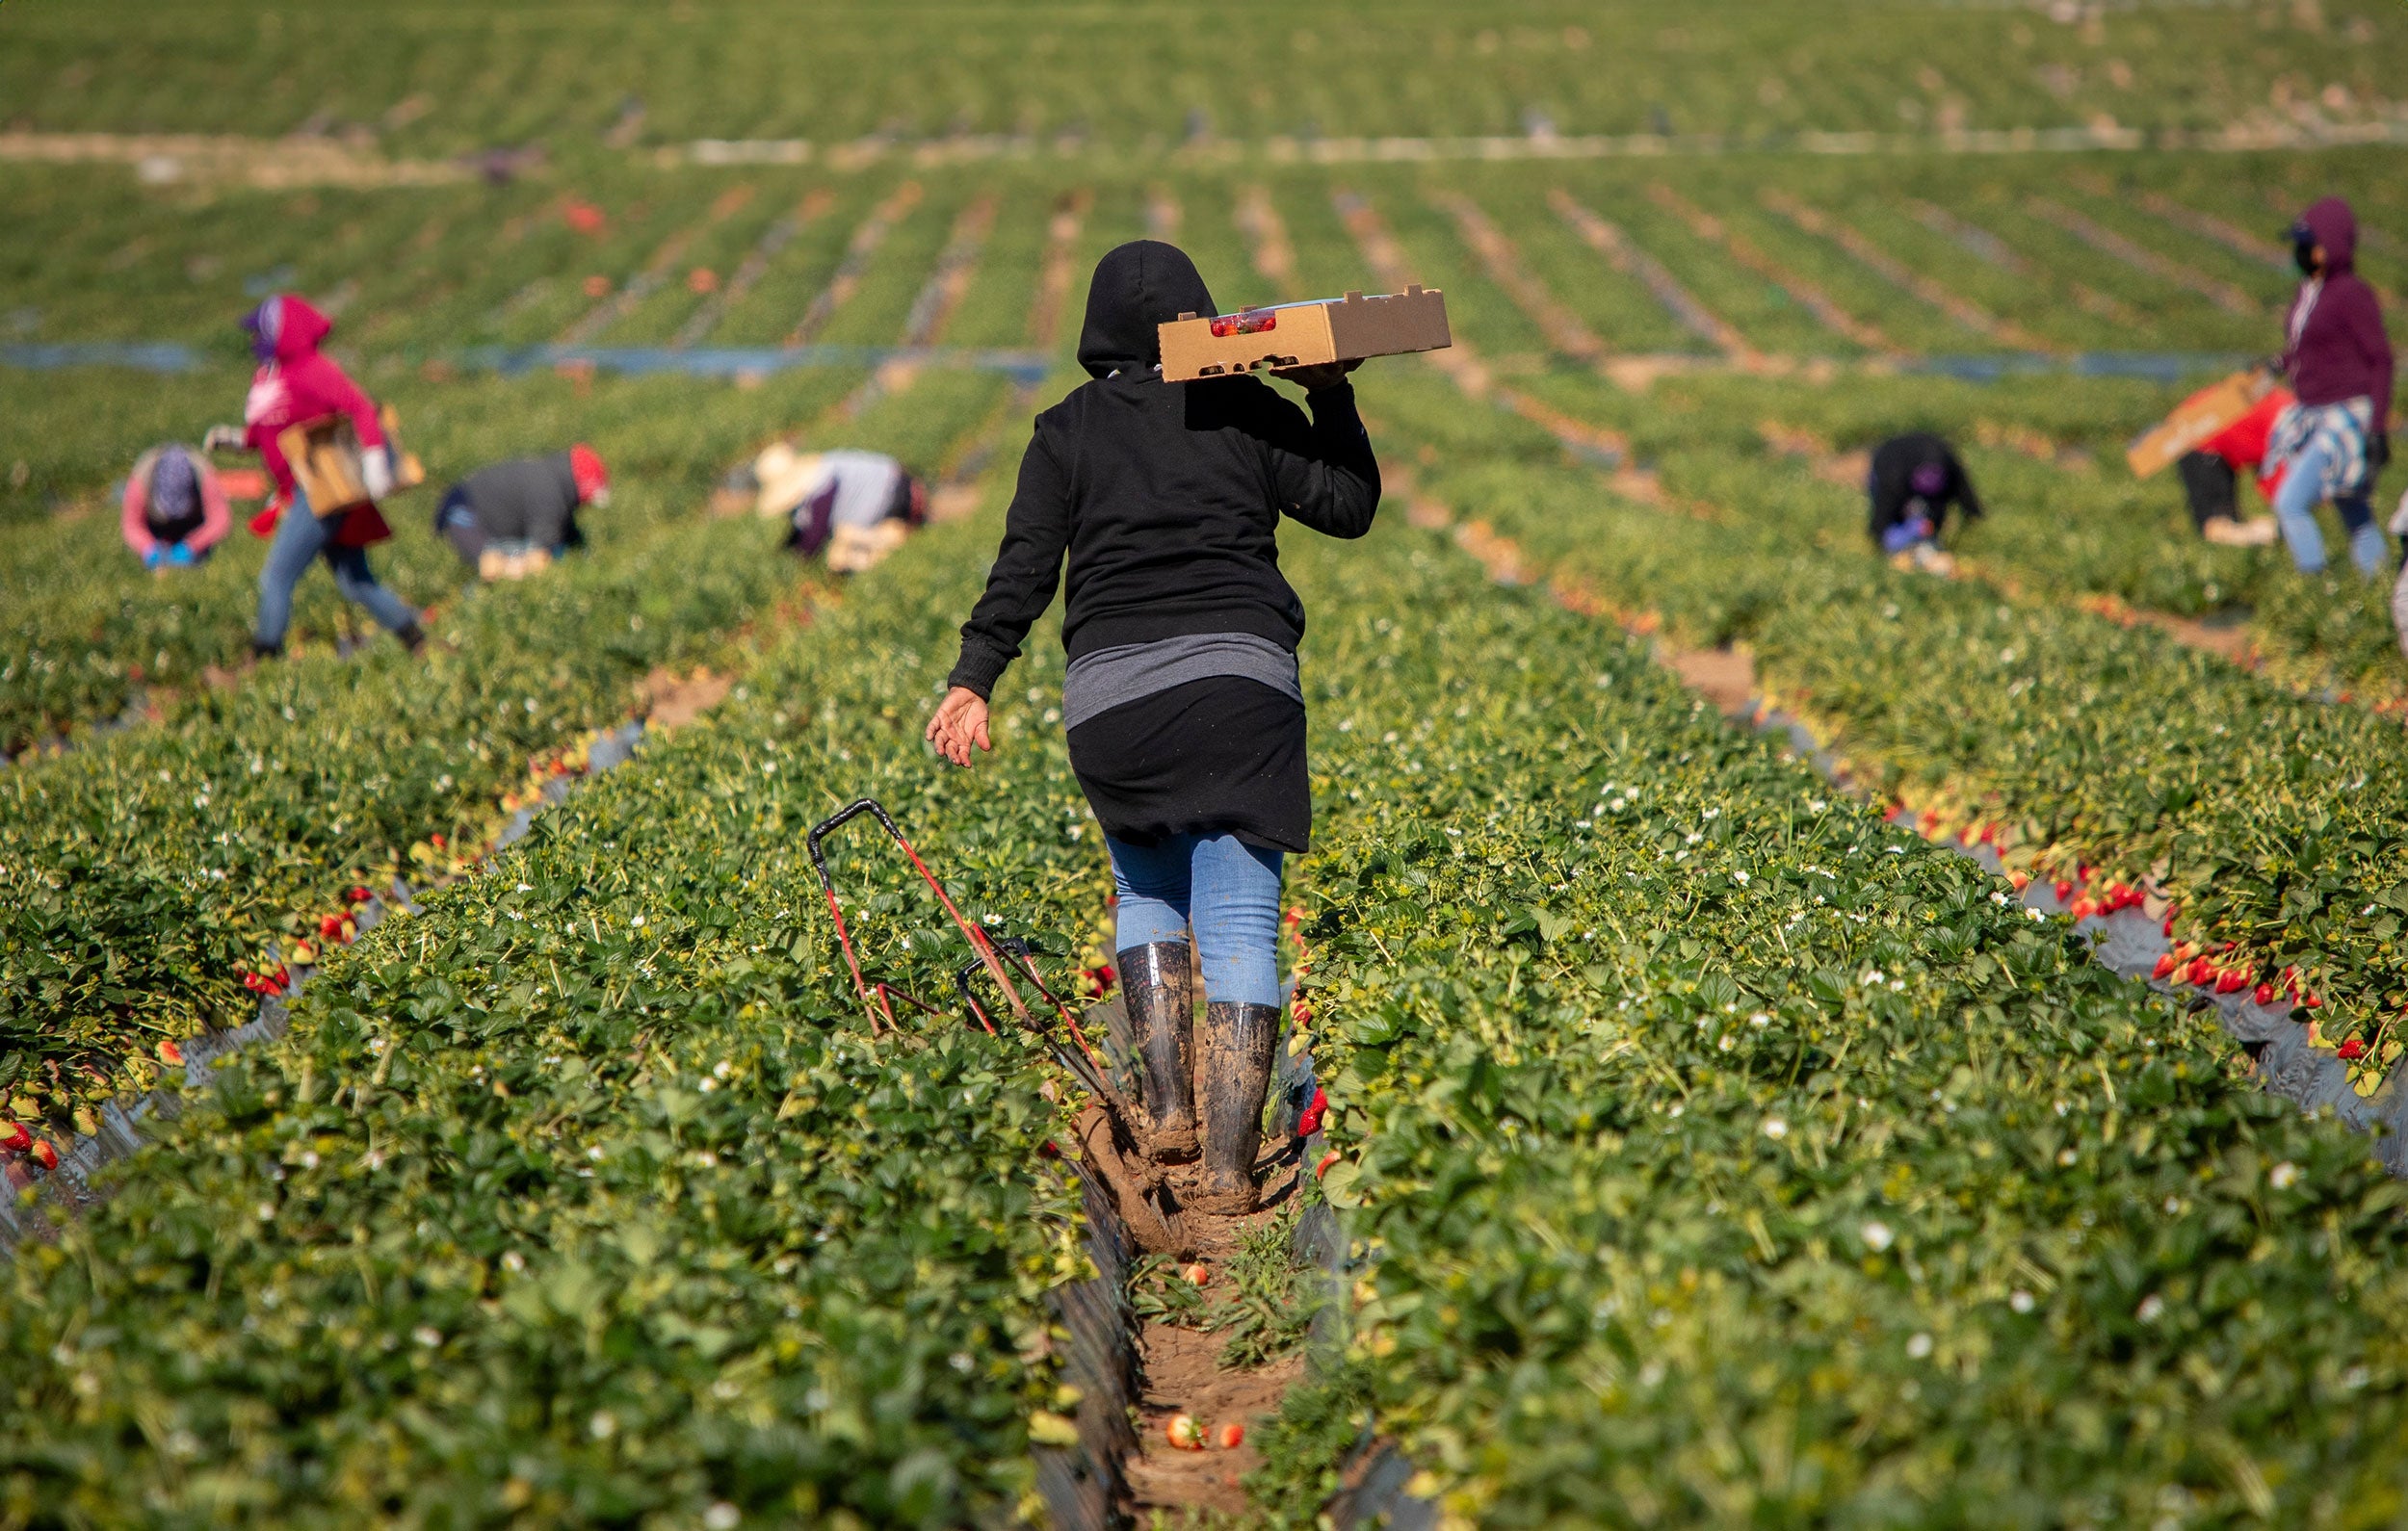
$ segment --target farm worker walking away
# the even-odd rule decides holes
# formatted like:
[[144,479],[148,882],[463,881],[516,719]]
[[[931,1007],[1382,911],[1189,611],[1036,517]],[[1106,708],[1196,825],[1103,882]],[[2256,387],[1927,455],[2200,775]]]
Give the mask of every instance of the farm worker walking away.
[[1929,432],[1910,432],[1886,440],[1872,453],[1869,480],[1871,536],[1897,564],[1946,575],[1953,571],[1953,562],[1938,544],[1949,507],[1958,506],[1968,519],[1980,519],[1984,511],[1964,466],[1946,441]]
[[752,469],[760,488],[756,507],[761,515],[790,520],[786,547],[808,558],[825,549],[828,567],[838,573],[861,573],[883,559],[928,518],[927,485],[890,455],[852,448],[799,454],[781,441],[763,451]]
[[606,508],[611,499],[607,468],[588,444],[578,443],[563,452],[490,464],[447,488],[434,514],[434,528],[484,580],[517,580],[541,571],[570,549],[584,546],[586,538],[575,514],[583,506]]
[[[1167,244],[1139,240],[1108,252],[1093,273],[1078,357],[1092,378],[1037,418],[985,590],[963,628],[959,658],[926,737],[956,766],[991,747],[988,697],[1066,573],[1062,713],[1071,764],[1106,839],[1117,895],[1116,963],[1141,1054],[1144,1102],[1160,1158],[1183,1159],[1200,1135],[1202,1210],[1235,1215],[1257,1206],[1254,1161],[1281,1017],[1276,953],[1282,856],[1310,847],[1305,711],[1296,655],[1306,614],[1278,567],[1276,534],[1283,516],[1329,536],[1354,539],[1370,531],[1380,495],[1379,471],[1342,364],[1294,368],[1283,375],[1306,388],[1310,416],[1251,375],[1171,384],[1161,379],[1158,325],[1183,315],[1220,312],[1188,255]],[[1193,1035],[1188,937],[1191,925],[1207,999],[1201,1036]]]
[[2268,444],[2267,460],[2282,465],[2285,479],[2274,508],[2295,563],[2304,573],[2323,570],[2326,553],[2313,511],[2319,501],[2331,500],[2348,531],[2351,560],[2361,573],[2371,576],[2383,566],[2388,548],[2369,507],[2374,481],[2389,455],[2388,434],[2395,371],[2394,356],[2374,291],[2353,272],[2357,225],[2349,203],[2334,196],[2315,203],[2291,230],[2296,261],[2305,277],[2288,315],[2283,367],[2297,393],[2297,406],[2279,417]]
[[199,450],[174,443],[153,448],[138,458],[126,481],[121,506],[121,533],[128,547],[152,570],[190,567],[205,559],[231,525],[226,495],[214,469]]
[[2243,415],[2176,462],[2195,526],[2206,541],[2228,546],[2264,546],[2279,535],[2274,518],[2241,519],[2238,514],[2238,474],[2251,472],[2269,506],[2275,501],[2284,479],[2283,464],[2268,458],[2267,450],[2275,425],[2297,399],[2289,389],[2275,385]]
[[274,540],[262,571],[252,647],[258,657],[280,655],[290,621],[294,590],[312,561],[323,555],[343,595],[360,605],[414,653],[425,640],[410,607],[376,580],[365,554],[367,546],[391,534],[372,502],[326,519],[314,513],[276,437],[291,426],[339,414],[348,417],[362,447],[361,476],[372,501],[393,491],[393,469],[375,405],[319,347],[332,327],[325,316],[297,295],[269,297],[242,320],[260,364],[251,382],[242,428],[215,428],[205,444],[238,446],[260,453],[275,490],[268,508],[252,525],[264,536],[273,525]]

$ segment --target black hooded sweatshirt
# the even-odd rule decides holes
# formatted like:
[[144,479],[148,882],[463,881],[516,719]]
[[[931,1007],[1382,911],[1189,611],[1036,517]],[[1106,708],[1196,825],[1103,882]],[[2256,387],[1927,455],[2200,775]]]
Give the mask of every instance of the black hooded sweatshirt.
[[1945,484],[1939,492],[1926,499],[1936,528],[1945,523],[1947,508],[1952,504],[1961,507],[1967,519],[1980,519],[1985,513],[1967,471],[1946,440],[1927,432],[1912,432],[1886,440],[1873,452],[1871,464],[1869,533],[1877,542],[1889,529],[1905,521],[1908,506],[1917,498],[1912,486],[1913,471],[1924,465],[1939,465],[1946,473]]
[[1189,256],[1165,243],[1139,241],[1117,247],[1100,261],[1091,284],[1078,356],[1093,379],[1037,417],[986,589],[962,631],[961,651],[949,682],[987,697],[1053,596],[1068,555],[1063,645],[1072,660],[1098,649],[1202,634],[1249,633],[1295,651],[1306,628],[1302,606],[1277,567],[1276,529],[1282,514],[1324,534],[1352,539],[1370,531],[1380,491],[1378,469],[1348,384],[1309,394],[1312,417],[1252,376],[1167,384],[1159,376],[1159,324],[1184,314],[1212,315],[1217,306]]

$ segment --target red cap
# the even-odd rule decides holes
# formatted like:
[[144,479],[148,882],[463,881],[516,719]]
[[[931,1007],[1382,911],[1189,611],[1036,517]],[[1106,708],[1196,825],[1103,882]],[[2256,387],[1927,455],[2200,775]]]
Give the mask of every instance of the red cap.
[[609,479],[607,468],[588,444],[582,442],[573,445],[569,453],[572,477],[581,502],[589,502],[601,490],[608,486]]

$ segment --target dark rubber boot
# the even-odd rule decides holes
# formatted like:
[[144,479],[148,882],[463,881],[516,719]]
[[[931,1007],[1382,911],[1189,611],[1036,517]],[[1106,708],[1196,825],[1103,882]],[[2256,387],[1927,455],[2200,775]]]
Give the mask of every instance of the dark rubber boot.
[[1254,1210],[1259,1197],[1252,1172],[1261,1138],[1261,1121],[1282,1015],[1278,1006],[1217,1000],[1208,1002],[1198,1051],[1199,1061],[1197,1094],[1202,1121],[1202,1186],[1191,1202],[1198,1210],[1222,1215],[1241,1215]]
[[254,661],[265,661],[278,658],[282,655],[283,647],[281,642],[270,643],[255,637],[251,641],[251,653]]
[[427,640],[427,635],[419,623],[413,620],[393,634],[410,654],[415,654],[421,651]]
[[1119,950],[1116,957],[1124,1008],[1139,1048],[1143,1071],[1143,1103],[1153,1134],[1152,1156],[1159,1162],[1186,1162],[1197,1154],[1191,1064],[1192,1011],[1190,948],[1185,942],[1152,944]]

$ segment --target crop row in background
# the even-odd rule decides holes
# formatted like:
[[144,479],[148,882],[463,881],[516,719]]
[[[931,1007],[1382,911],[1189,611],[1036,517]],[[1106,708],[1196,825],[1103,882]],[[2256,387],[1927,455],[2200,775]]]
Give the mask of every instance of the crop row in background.
[[[1308,199],[1342,182],[1411,205],[1408,223],[1434,220],[1458,239],[1468,204],[1613,352],[1715,352],[1591,232],[1599,224],[1678,279],[1752,351],[1800,357],[2263,351],[2288,284],[2281,232],[2313,197],[2336,191],[2356,196],[2369,224],[2366,269],[2381,283],[2408,241],[2408,213],[2371,150],[2277,156],[2113,155],[1847,160],[1749,157],[1479,166],[1180,171],[1146,178],[1044,162],[953,169],[883,166],[854,172],[774,166],[708,169],[563,169],[503,186],[270,192],[144,186],[118,169],[0,168],[16,216],[0,235],[0,269],[12,277],[7,340],[17,344],[181,341],[225,363],[242,354],[231,318],[271,290],[301,290],[337,313],[344,346],[413,360],[551,343],[676,349],[891,344],[894,337],[860,312],[807,325],[812,299],[859,244],[864,285],[913,284],[973,201],[991,195],[998,248],[1035,247],[1061,195],[1129,184],[1155,187],[1198,217],[1225,220],[1252,181]],[[1008,315],[972,303],[943,344],[1008,348],[1018,340]],[[1515,358],[1532,348],[1497,336],[1489,349]]]
[[1969,130],[2352,126],[2391,120],[2408,37],[2382,4],[1994,7],[1810,0],[1775,8],[1705,0],[1673,13],[1636,3],[1521,2],[1470,13],[1432,3],[1322,10],[1308,17],[1260,2],[1201,12],[1158,3],[1115,8],[842,5],[797,17],[721,2],[663,9],[627,0],[567,13],[393,6],[366,29],[307,7],[146,4],[113,25],[65,9],[14,16],[0,86],[16,124],[47,131],[365,135],[403,154],[446,155],[531,142],[582,154],[699,138],[1021,135],[1123,148],[1163,147],[1215,138],[1611,134],[1772,136],[1817,131],[1951,134]]

